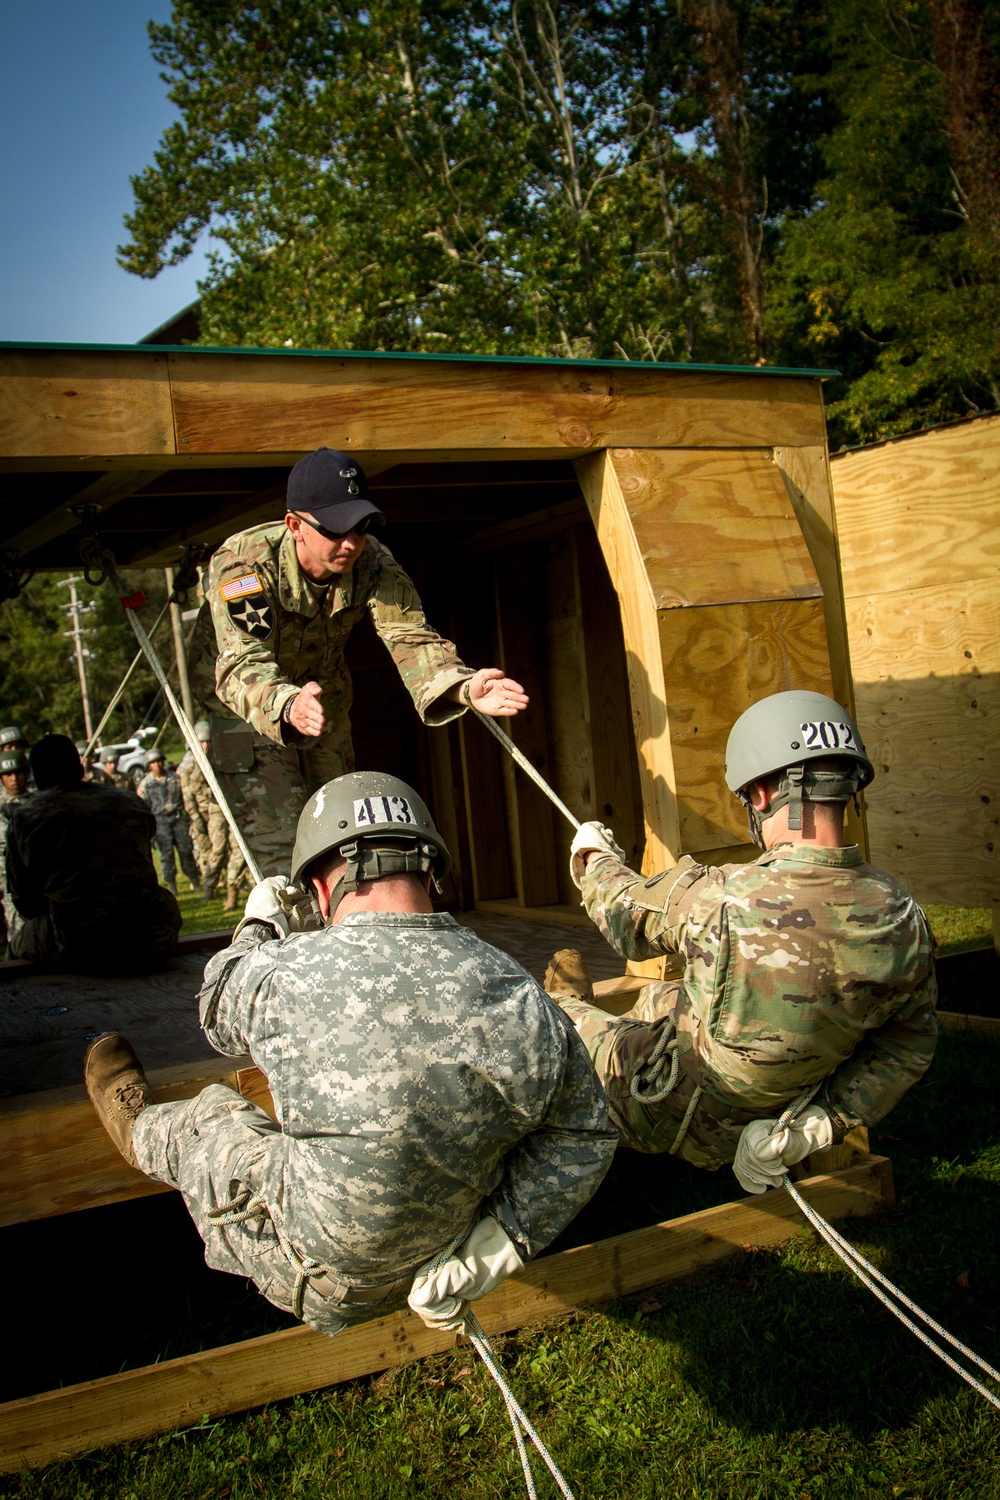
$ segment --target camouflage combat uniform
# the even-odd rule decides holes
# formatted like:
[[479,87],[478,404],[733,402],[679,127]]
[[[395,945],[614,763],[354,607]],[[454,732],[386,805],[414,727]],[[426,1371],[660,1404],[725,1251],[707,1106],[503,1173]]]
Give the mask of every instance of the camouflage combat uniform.
[[12,944],[23,925],[23,920],[13,903],[7,890],[6,869],[6,852],[9,830],[9,820],[15,808],[23,804],[34,793],[27,789],[22,794],[13,794],[0,784],[0,901],[2,905],[5,934],[4,942]]
[[36,793],[12,813],[9,826],[6,869],[9,894],[21,916],[26,919],[11,945],[14,956],[86,969],[133,971],[173,951],[182,921],[174,896],[158,886],[150,849],[155,820],[134,793],[83,782],[71,788],[52,787]]
[[[287,874],[299,815],[308,795],[322,784],[355,768],[350,729],[352,686],[344,655],[349,633],[366,613],[389,651],[424,723],[440,725],[465,711],[444,694],[471,674],[450,643],[429,627],[413,584],[385,546],[371,536],[351,570],[320,586],[302,574],[291,533],[282,522],[255,527],[229,538],[212,557],[205,583],[206,598],[194,632],[190,661],[193,690],[212,718],[212,757],[243,834],[266,874]],[[310,679],[321,684],[327,727],[318,740],[300,735],[280,718],[286,705]]]
[[193,886],[198,887],[201,879],[192,847],[181,782],[176,772],[168,769],[162,778],[156,778],[150,770],[142,779],[137,789],[139,795],[152,811],[156,820],[155,842],[160,855],[161,877],[165,885],[174,886],[176,881],[175,850],[183,872]]
[[676,868],[644,880],[611,856],[590,856],[583,882],[584,906],[609,943],[624,957],[643,960],[674,952],[685,960],[683,980],[650,984],[627,1015],[616,1019],[578,1000],[565,1002],[607,1089],[612,1118],[625,1144],[644,1151],[669,1151],[710,1170],[732,1161],[742,1128],[750,1119],[777,1116],[795,1099],[820,1084],[814,1099],[830,1113],[837,1142],[854,1126],[877,1123],[924,1073],[934,1054],[936,989],[931,938],[924,915],[904,887],[889,874],[864,863],[857,845],[839,849],[791,844],[769,850],[751,863],[708,868],[685,856]]
[[[417,1266],[461,1240],[484,1212],[494,1216],[527,1257],[542,1249],[594,1194],[616,1146],[601,1088],[573,1028],[520,965],[444,915],[360,912],[322,931],[274,940],[270,928],[253,923],[208,963],[200,1001],[202,1023],[213,1046],[229,1056],[249,1051],[268,1079],[279,1123],[223,1085],[210,1086],[194,1099],[146,1108],[135,1124],[132,1144],[142,1171],[180,1189],[205,1240],[208,1265],[252,1278],[266,1297],[283,1309],[293,1307],[297,1271],[276,1241],[275,1219],[298,1257],[311,1257],[324,1272],[304,1288],[303,1319],[328,1335],[403,1304]],[[259,1201],[257,1217],[239,1224],[223,1208],[247,1192]]]
[[203,881],[209,891],[214,891],[229,853],[230,831],[224,815],[215,798],[201,769],[189,754],[182,761],[178,771],[183,794],[184,806],[189,818],[192,841]]

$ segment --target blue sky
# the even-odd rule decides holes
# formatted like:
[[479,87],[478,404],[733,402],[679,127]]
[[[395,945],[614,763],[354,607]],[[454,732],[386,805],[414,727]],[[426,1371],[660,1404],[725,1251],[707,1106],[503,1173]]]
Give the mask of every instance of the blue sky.
[[148,282],[118,268],[114,249],[126,238],[122,221],[131,204],[130,176],[149,164],[163,129],[176,117],[149,52],[146,22],[170,17],[168,0],[0,0],[4,42],[0,54],[0,193],[4,224],[0,242],[0,339],[128,343],[143,337],[195,298],[205,262],[200,252]]

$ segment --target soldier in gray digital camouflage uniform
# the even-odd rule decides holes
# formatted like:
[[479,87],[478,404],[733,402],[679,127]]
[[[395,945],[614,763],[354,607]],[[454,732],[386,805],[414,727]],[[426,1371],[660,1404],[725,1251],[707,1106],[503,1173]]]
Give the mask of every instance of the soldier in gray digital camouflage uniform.
[[163,750],[153,749],[146,754],[147,773],[137,787],[138,796],[148,805],[156,820],[155,844],[160,855],[161,881],[172,894],[177,895],[175,854],[193,890],[201,890],[201,878],[192,845],[182,785],[178,774],[168,767]]
[[253,891],[231,946],[208,962],[200,1002],[202,1022],[211,1044],[229,1056],[248,1051],[267,1077],[278,1121],[228,1088],[212,1085],[189,1101],[155,1105],[135,1053],[118,1033],[104,1034],[87,1053],[86,1084],[103,1123],[123,1155],[142,1171],[181,1190],[204,1240],[208,1265],[252,1278],[265,1297],[328,1335],[409,1302],[432,1327],[459,1327],[466,1307],[549,1243],[594,1193],[616,1146],[600,1084],[573,1026],[517,963],[432,907],[429,884],[445,874],[451,859],[421,799],[404,782],[376,773],[355,773],[325,785],[310,800],[299,821],[290,888],[275,876]]
[[344,655],[350,631],[367,614],[391,655],[424,723],[438,726],[461,714],[469,704],[490,716],[510,716],[529,701],[518,684],[493,667],[473,672],[427,621],[413,583],[387,548],[367,532],[373,521],[385,519],[368,497],[365,476],[353,457],[324,447],[299,461],[289,474],[285,520],[254,527],[227,539],[211,559],[205,583],[206,600],[195,626],[190,665],[193,691],[212,719],[213,762],[246,841],[265,875],[287,872],[298,817],[310,791],[354,767],[350,722],[352,686]]
[[[762,1192],[811,1151],[841,1140],[854,1127],[876,1124],[926,1072],[936,1044],[933,944],[924,915],[907,890],[892,876],[864,862],[859,847],[843,843],[844,804],[875,775],[855,722],[835,701],[811,692],[786,692],[755,703],[734,725],[727,749],[726,782],[747,806],[752,836],[764,851],[753,863],[704,867],[687,855],[673,868],[645,880],[625,865],[608,829],[585,823],[573,841],[572,871],[590,917],[619,954],[637,960],[678,953],[685,963],[682,980],[648,984],[629,1013],[616,1019],[590,1005],[579,957],[568,950],[554,959],[546,989],[559,989],[608,1093],[611,1116],[623,1142],[636,1150],[673,1153],[709,1170],[731,1163],[747,1191]],[[778,1125],[777,1116],[799,1102],[794,1123]]]
[[28,799],[32,794],[29,784],[30,772],[28,757],[22,749],[0,752],[0,898],[3,908],[4,941],[14,942],[23,922],[7,891],[6,870],[6,851],[10,817],[14,809]]

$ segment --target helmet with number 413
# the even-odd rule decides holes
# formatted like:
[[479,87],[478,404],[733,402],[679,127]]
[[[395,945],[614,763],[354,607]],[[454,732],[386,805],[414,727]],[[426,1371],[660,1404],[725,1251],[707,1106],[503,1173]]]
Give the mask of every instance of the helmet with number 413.
[[788,802],[790,810],[789,828],[801,828],[801,801],[845,802],[873,780],[875,772],[855,720],[840,704],[825,695],[805,690],[791,690],[765,697],[745,711],[734,724],[727,743],[725,772],[727,785],[749,809],[751,832],[760,843],[759,819],[750,806],[747,784],[779,773],[782,777],[770,802],[769,815]]
[[292,860],[291,883],[302,884],[310,865],[323,856],[337,852],[346,862],[346,869],[330,899],[332,912],[345,891],[356,890],[359,883],[392,874],[431,872],[437,888],[451,867],[451,855],[423,800],[405,781],[380,772],[353,772],[327,783],[310,798],[299,818]]

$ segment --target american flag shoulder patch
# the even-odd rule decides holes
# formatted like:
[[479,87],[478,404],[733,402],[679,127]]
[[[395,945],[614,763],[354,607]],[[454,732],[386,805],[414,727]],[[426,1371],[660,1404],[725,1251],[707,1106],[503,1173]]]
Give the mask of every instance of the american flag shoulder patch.
[[257,573],[250,573],[240,577],[228,580],[220,586],[220,592],[223,599],[228,602],[252,594],[263,592],[263,585]]

